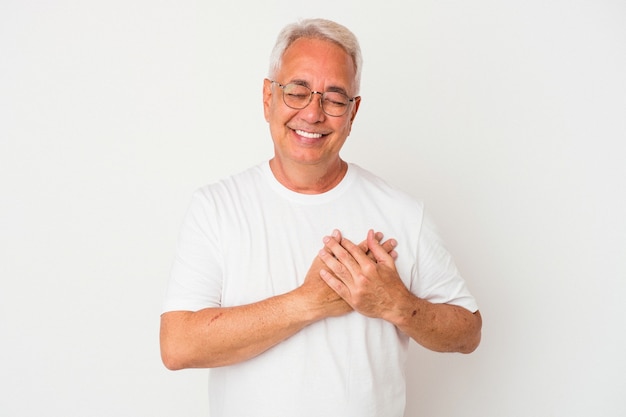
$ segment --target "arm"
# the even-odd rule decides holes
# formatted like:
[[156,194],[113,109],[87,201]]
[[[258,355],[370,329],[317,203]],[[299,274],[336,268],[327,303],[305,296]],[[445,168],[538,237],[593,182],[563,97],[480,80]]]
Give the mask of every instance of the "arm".
[[473,313],[461,307],[445,304],[434,304],[419,298],[409,291],[401,280],[395,267],[394,259],[382,250],[370,231],[366,242],[373,257],[368,257],[362,249],[346,239],[339,240],[328,237],[324,239],[326,247],[319,255],[327,267],[319,272],[323,280],[332,288],[356,311],[367,316],[381,318],[395,325],[406,334],[428,349],[437,351],[469,353],[476,349],[480,341],[482,321],[479,311]]
[[162,315],[160,338],[162,359],[167,368],[172,369],[215,367],[228,365],[247,360],[261,353],[289,337],[308,325],[323,318],[347,313],[351,308],[340,298],[318,277],[322,264],[317,257],[312,265],[302,286],[290,292],[248,305],[233,307],[207,308],[196,312],[186,311],[167,312]]
[[[244,361],[258,355],[296,333],[313,322],[329,317],[343,315],[353,309],[320,278],[320,272],[324,265],[320,258],[316,257],[307,273],[303,285],[290,292],[248,305],[232,307],[207,308],[196,312],[186,311],[175,311],[164,313],[161,317],[160,342],[162,359],[167,369],[200,368],[224,366]],[[382,244],[381,248],[393,257],[395,241],[391,240]],[[362,242],[362,250],[367,250],[366,242]],[[374,240],[383,238],[381,234],[377,234]]]

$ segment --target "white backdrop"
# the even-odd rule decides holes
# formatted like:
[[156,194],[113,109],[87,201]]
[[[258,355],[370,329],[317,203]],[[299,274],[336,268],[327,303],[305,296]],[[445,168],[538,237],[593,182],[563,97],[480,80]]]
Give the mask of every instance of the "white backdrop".
[[180,223],[193,189],[271,157],[270,137],[262,114],[261,89],[271,46],[280,27],[299,17],[327,17],[345,24],[360,37],[365,59],[361,109],[343,156],[373,171],[427,203],[480,304],[484,319],[483,343],[473,355],[434,354],[412,344],[407,417],[626,416],[626,307],[626,3],[620,0],[434,1],[267,1],[115,0],[104,2],[72,0],[40,1],[3,0],[0,4],[0,364],[1,416],[207,416],[206,370],[170,372],[161,365],[158,348],[159,313]]

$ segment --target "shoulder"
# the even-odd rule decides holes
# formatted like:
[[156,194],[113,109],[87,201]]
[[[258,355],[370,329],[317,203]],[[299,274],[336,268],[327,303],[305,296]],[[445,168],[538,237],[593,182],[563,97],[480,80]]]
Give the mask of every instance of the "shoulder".
[[203,202],[228,199],[238,196],[245,196],[252,190],[256,190],[261,184],[265,182],[264,167],[263,163],[242,171],[220,179],[214,182],[205,185],[195,190],[193,194],[193,199]]
[[396,205],[418,210],[423,212],[423,202],[410,194],[390,184],[385,180],[370,171],[363,168],[358,165],[351,163],[350,168],[355,177],[355,183],[365,191],[370,194],[372,198],[388,200]]

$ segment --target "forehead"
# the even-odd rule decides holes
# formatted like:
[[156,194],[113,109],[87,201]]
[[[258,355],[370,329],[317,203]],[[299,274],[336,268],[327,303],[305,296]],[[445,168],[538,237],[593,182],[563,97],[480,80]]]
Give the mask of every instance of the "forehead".
[[311,83],[339,84],[347,88],[352,87],[355,80],[356,73],[353,61],[349,54],[340,46],[332,41],[309,38],[300,38],[293,42],[286,50],[282,58],[282,63],[278,75],[283,82],[289,82],[295,80],[304,80]]

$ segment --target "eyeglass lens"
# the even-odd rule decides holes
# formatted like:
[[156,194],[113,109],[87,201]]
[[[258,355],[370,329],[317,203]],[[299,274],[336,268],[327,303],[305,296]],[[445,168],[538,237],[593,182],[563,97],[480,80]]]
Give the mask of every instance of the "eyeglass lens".
[[[284,103],[288,106],[295,109],[303,109],[311,102],[313,93],[308,87],[298,84],[293,83],[282,86]],[[339,92],[328,91],[321,94],[321,105],[324,112],[331,116],[341,116],[345,114],[348,109],[349,104],[351,100],[345,95]]]

